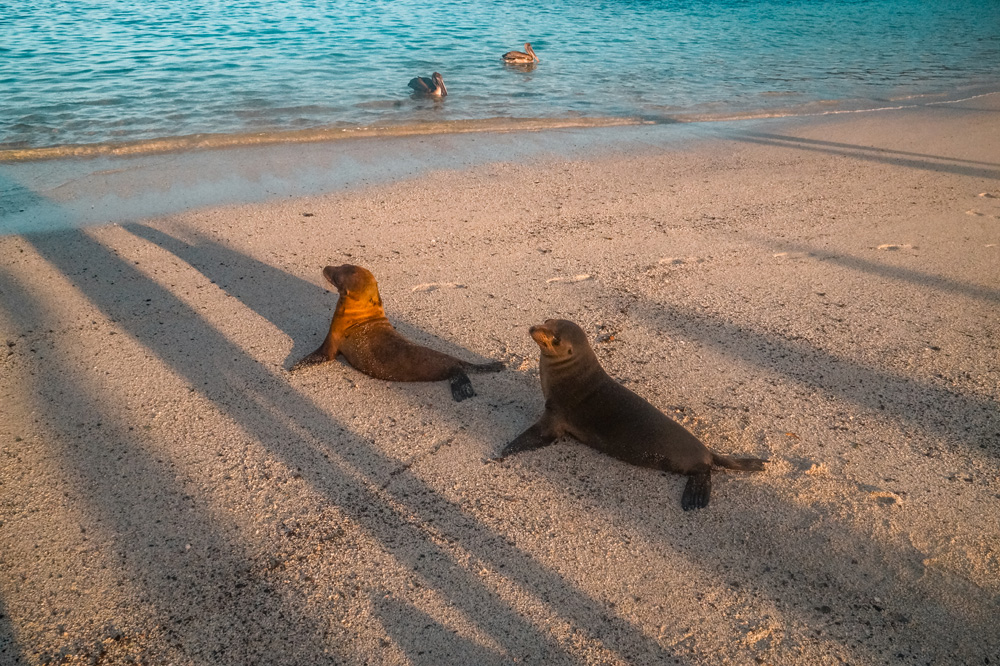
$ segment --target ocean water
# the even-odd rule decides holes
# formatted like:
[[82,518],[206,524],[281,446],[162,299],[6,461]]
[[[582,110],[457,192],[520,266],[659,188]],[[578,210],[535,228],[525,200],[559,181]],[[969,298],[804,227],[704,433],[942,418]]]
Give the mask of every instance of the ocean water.
[[[1000,0],[549,0],[534,3],[523,0],[160,0],[0,0],[0,160],[98,153],[125,147],[138,152],[207,144],[222,137],[230,144],[338,135],[374,128],[391,133],[450,131],[457,129],[559,124],[697,121],[868,109],[1000,89]],[[450,94],[442,100],[418,98],[406,86],[411,77],[441,71]],[[530,69],[504,66],[498,57],[507,50],[520,49],[529,40],[542,62]]]

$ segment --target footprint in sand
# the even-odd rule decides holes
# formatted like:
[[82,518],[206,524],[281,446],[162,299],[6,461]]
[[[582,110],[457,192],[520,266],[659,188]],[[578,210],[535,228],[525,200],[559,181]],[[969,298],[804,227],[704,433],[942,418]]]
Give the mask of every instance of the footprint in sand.
[[586,274],[579,274],[572,276],[559,276],[550,278],[545,281],[549,284],[556,283],[573,283],[585,281],[594,279],[592,275]]
[[877,249],[883,251],[896,251],[906,249],[917,249],[917,246],[909,244],[885,244],[877,246]]
[[462,284],[446,282],[436,282],[434,283],[426,283],[415,286],[410,290],[413,292],[428,292],[440,289],[463,289],[467,287]]

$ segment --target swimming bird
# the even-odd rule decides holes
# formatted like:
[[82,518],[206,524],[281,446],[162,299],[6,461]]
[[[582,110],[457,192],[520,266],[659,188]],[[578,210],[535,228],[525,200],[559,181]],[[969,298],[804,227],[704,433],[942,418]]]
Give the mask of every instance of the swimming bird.
[[435,71],[430,78],[424,77],[416,77],[409,81],[408,86],[419,93],[425,95],[442,97],[448,95],[447,90],[444,84],[442,75]]
[[535,55],[530,43],[525,43],[524,45],[526,52],[514,51],[510,51],[502,55],[502,59],[505,63],[514,64],[527,64],[539,62],[539,58]]

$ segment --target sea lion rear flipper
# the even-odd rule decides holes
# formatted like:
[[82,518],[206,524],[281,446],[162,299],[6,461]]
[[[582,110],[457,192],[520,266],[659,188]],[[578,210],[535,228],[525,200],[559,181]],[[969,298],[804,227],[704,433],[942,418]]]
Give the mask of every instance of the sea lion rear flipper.
[[545,417],[543,419],[534,424],[505,446],[494,460],[501,460],[515,453],[542,448],[550,444],[557,439],[557,435],[552,433],[547,426]]
[[475,396],[475,392],[472,386],[469,378],[463,370],[457,370],[450,376],[450,387],[452,392],[453,398],[456,402],[460,402],[468,398]]
[[682,497],[682,509],[685,511],[707,507],[709,503],[711,490],[711,475],[710,470],[689,475]]

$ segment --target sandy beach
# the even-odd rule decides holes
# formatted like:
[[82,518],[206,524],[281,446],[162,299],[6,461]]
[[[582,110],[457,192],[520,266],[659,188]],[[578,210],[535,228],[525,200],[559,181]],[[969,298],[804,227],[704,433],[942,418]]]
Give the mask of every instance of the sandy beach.
[[[599,150],[435,168],[317,194],[196,208],[188,212],[0,239],[0,664],[292,665],[327,664],[997,664],[1000,652],[1000,94],[950,104],[732,125],[726,133],[679,143],[601,141]],[[526,329],[551,317],[574,319],[588,332],[605,370],[721,452],[770,459],[765,473],[717,472],[708,509],[681,511],[682,477],[621,464],[570,439],[496,463],[488,459],[542,413],[537,349]],[[366,266],[377,276],[388,317],[405,336],[471,361],[503,360],[505,372],[471,376],[477,396],[456,404],[445,383],[401,384],[367,378],[341,361],[289,374],[288,368],[322,341],[337,299],[320,270],[342,262]],[[446,136],[420,138],[430,153],[448,150]],[[639,137],[643,128],[607,128],[593,133]]]

